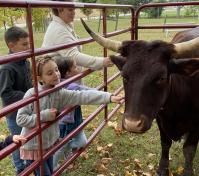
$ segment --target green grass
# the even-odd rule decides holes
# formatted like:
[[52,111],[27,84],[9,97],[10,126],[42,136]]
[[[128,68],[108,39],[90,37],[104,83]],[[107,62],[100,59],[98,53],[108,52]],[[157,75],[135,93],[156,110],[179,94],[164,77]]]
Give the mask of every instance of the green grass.
[[[88,159],[80,157],[75,161],[75,165],[73,169],[67,171],[62,175],[75,176],[95,176],[99,174],[103,174],[109,176],[121,176],[125,175],[127,171],[132,172],[136,169],[134,160],[137,159],[141,162],[141,170],[145,172],[149,172],[149,166],[150,164],[154,166],[153,172],[157,167],[160,155],[160,145],[159,132],[155,121],[152,127],[149,131],[142,135],[140,135],[124,132],[116,132],[112,127],[106,126],[87,149]],[[183,166],[183,162],[182,147],[181,143],[174,143],[171,149],[170,155],[172,159],[171,162],[170,167],[172,171],[176,171],[179,166]],[[165,34],[162,30],[157,30],[139,30],[139,39],[152,40],[156,39],[170,41],[174,33],[166,39]],[[14,175],[14,170],[9,156],[0,162],[0,176],[10,176]],[[103,75],[101,71],[97,71],[84,79],[85,84],[94,87],[103,81]],[[95,43],[84,45],[84,48],[83,52],[88,54],[101,56],[103,53],[102,47]],[[99,113],[101,114],[93,120],[85,129],[88,137],[92,133],[94,128],[98,125],[103,118],[103,113]],[[163,24],[163,19],[140,19],[138,24]],[[80,37],[88,37],[88,35],[82,27],[81,23],[76,21],[75,27],[77,32]],[[34,33],[36,49],[40,47],[43,39],[43,33]],[[3,41],[3,29],[0,33],[0,55],[6,54],[7,50]],[[124,28],[130,24],[130,19],[119,19],[118,29]],[[0,120],[0,128],[1,134],[7,135],[8,133],[5,120]],[[86,117],[97,107],[93,106],[83,106],[84,112],[84,117]],[[108,88],[112,93],[115,89],[115,88],[122,84],[120,79],[114,81]],[[194,166],[196,173],[199,173],[199,152],[198,149],[195,157]],[[119,112],[112,118],[111,122],[121,123],[121,112]],[[98,21],[89,21],[88,25],[92,27],[96,32],[98,28]],[[112,38],[119,40],[126,40],[130,38],[129,33]],[[109,20],[107,25],[108,31],[113,31],[115,26],[115,22]],[[107,164],[104,164],[106,169],[99,169],[103,158],[111,158]],[[114,67],[109,69],[108,75],[109,77],[115,73],[118,70]],[[169,21],[174,22],[174,20],[184,22],[191,19],[169,19]],[[101,151],[97,151],[97,147],[101,146],[105,150]],[[107,147],[108,143],[113,145],[111,147]],[[151,157],[147,156],[150,154],[155,154]],[[111,104],[110,109],[114,106]],[[107,53],[111,54],[112,52]]]

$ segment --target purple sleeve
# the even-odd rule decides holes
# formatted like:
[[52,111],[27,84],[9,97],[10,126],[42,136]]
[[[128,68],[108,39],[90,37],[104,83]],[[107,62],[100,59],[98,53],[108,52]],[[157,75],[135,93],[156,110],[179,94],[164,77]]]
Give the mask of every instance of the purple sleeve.
[[84,90],[93,90],[93,88],[90,88],[86,86],[75,83],[72,83],[68,85],[67,89],[70,90],[81,90],[79,91]]
[[[75,83],[72,83],[70,84],[66,87],[65,88],[69,90],[80,90],[78,91],[85,90],[92,90],[92,88],[86,87],[86,86]],[[63,124],[64,122],[64,124],[67,123],[74,123],[75,119],[74,121],[74,111],[71,111],[71,112],[67,114],[62,118],[60,119],[59,123]]]

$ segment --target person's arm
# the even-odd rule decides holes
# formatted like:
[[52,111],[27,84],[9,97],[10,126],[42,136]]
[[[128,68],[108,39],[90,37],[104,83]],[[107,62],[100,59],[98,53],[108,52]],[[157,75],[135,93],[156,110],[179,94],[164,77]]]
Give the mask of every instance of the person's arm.
[[[36,126],[36,120],[37,116],[35,112],[35,108],[33,103],[32,103],[25,106],[18,110],[16,121],[19,126],[28,128],[32,128]],[[45,122],[54,120],[54,116],[52,117],[52,110],[53,109],[47,109],[40,111],[40,116],[41,122]],[[28,90],[24,97],[25,98],[31,96],[32,93],[30,92],[34,89]],[[56,111],[55,113],[56,114]]]
[[[104,57],[100,57],[92,56],[79,52],[78,48],[76,47],[72,47],[63,50],[57,51],[63,56],[65,56],[70,58],[74,60],[75,60],[77,65],[80,66],[93,69],[96,70],[103,68],[104,61]],[[58,35],[56,37],[55,44],[65,44],[69,43],[74,42],[74,40],[71,36],[71,34],[69,34],[67,30],[61,30],[63,31],[59,31]]]
[[85,105],[90,104],[95,105],[99,104],[110,103],[111,101],[111,93],[101,91],[91,90],[79,91],[75,91],[63,89],[61,89],[60,93],[61,93],[60,97],[62,98],[62,103],[64,106],[67,105]]
[[13,142],[13,136],[9,136],[5,138],[5,140],[0,142],[0,150],[1,150],[6,147]]
[[60,104],[62,107],[60,108],[62,108],[67,105],[96,105],[108,103],[112,102],[115,103],[121,103],[121,102],[124,98],[123,96],[117,95],[116,96],[111,94],[112,93],[107,92],[94,90],[76,91],[69,90],[63,89],[61,89],[59,93],[61,98]]
[[14,102],[18,101],[22,99],[24,95],[24,92],[23,91],[15,90],[13,89],[13,85],[15,80],[15,76],[14,73],[6,69],[1,69],[0,72],[0,95],[5,103],[8,104],[10,104]]

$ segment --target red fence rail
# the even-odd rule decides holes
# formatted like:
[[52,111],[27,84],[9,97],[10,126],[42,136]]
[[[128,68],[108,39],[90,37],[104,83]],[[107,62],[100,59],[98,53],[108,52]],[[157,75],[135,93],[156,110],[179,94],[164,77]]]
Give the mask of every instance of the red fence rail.
[[[53,8],[57,7],[88,8],[101,9],[103,13],[103,36],[108,37],[115,36],[127,32],[131,31],[131,38],[134,39],[133,28],[134,24],[134,20],[131,21],[131,26],[127,29],[119,30],[115,32],[107,33],[106,28],[106,10],[110,8],[114,8],[119,9],[123,8],[130,9],[133,20],[134,14],[134,10],[132,6],[126,5],[121,5],[82,3],[77,3],[36,1],[24,1],[0,0],[0,7],[12,7],[25,8],[27,15],[27,24],[29,33],[30,43],[30,50],[23,52],[15,54],[0,56],[0,64],[4,64],[10,62],[14,60],[19,60],[22,58],[31,58],[32,65],[35,94],[32,96],[19,101],[1,109],[0,110],[0,119],[6,115],[11,112],[15,111],[24,106],[30,103],[34,102],[36,103],[37,125],[26,137],[29,140],[38,135],[39,139],[40,160],[36,161],[27,168],[20,174],[21,176],[28,175],[36,168],[40,165],[41,175],[43,175],[43,170],[42,163],[51,155],[61,147],[69,141],[69,139],[75,135],[81,130],[103,110],[104,110],[104,119],[88,140],[88,144],[83,148],[79,150],[60,167],[55,171],[53,175],[59,175],[73,160],[77,158],[80,154],[92,141],[103,128],[111,117],[114,115],[121,105],[117,105],[109,114],[106,105],[102,105],[94,112],[76,129],[67,136],[60,142],[57,144],[44,155],[43,156],[42,149],[42,139],[41,135],[42,131],[50,126],[53,122],[41,124],[40,120],[40,116],[39,99],[44,96],[52,92],[53,92],[67,84],[84,77],[88,75],[94,71],[89,69],[61,83],[55,87],[51,89],[40,92],[38,92],[38,89],[36,73],[36,66],[35,57],[40,55],[59,50],[72,47],[72,46],[81,45],[93,42],[91,38],[82,39],[77,42],[66,44],[59,45],[52,47],[35,49],[35,46],[33,38],[32,17],[32,8]],[[4,158],[22,145],[13,143],[4,149],[0,151],[0,160]],[[121,74],[117,73],[108,79],[107,74],[107,69],[104,69],[104,83],[96,88],[100,89],[104,89],[104,91],[107,91],[107,85],[115,79]],[[61,112],[56,120],[58,120],[73,109],[75,107],[71,107]],[[121,87],[116,90],[114,94],[118,94],[123,88]],[[104,49],[104,56],[107,56],[107,51],[108,50]]]
[[199,26],[195,24],[181,24],[165,25],[139,25],[138,22],[139,16],[141,11],[147,9],[147,8],[160,7],[178,6],[190,6],[199,5],[199,2],[192,1],[194,2],[181,2],[165,3],[152,3],[146,4],[141,6],[136,10],[134,20],[135,38],[137,41],[138,37],[138,30],[141,29],[164,29],[171,28],[169,29],[179,28],[177,29],[184,28],[191,28]]
[[[32,21],[32,8],[50,8],[61,7],[86,8],[101,9],[103,13],[103,34],[105,37],[109,37],[121,34],[127,32],[131,31],[131,39],[138,39],[138,29],[155,29],[178,28],[190,28],[198,26],[196,25],[138,25],[138,21],[140,12],[144,9],[149,8],[156,7],[194,5],[199,5],[199,2],[189,2],[167,3],[153,3],[144,5],[137,9],[136,13],[132,7],[133,6],[123,5],[100,4],[84,3],[77,3],[57,2],[35,1],[16,1],[8,0],[4,1],[0,0],[0,7],[16,7],[25,8],[27,13],[28,28],[30,37],[30,42],[31,46],[30,50],[20,53],[9,55],[4,56],[0,56],[0,64],[8,63],[14,60],[19,60],[24,57],[28,58],[30,57],[32,62],[33,68],[33,75],[35,91],[35,95],[12,104],[0,110],[0,118],[11,112],[16,110],[32,102],[37,102],[37,127],[30,132],[27,137],[29,140],[38,135],[40,140],[40,151],[42,151],[41,142],[42,144],[41,133],[42,131],[50,126],[53,122],[46,124],[40,124],[39,99],[44,96],[62,87],[66,84],[72,82],[88,75],[94,71],[89,69],[59,84],[59,85],[52,89],[40,92],[38,92],[38,88],[36,84],[37,80],[35,72],[35,56],[36,56],[63,49],[82,44],[83,45],[94,41],[90,38],[82,39],[77,42],[70,43],[68,44],[58,45],[54,47],[42,48],[35,49],[35,46],[33,38]],[[98,127],[90,137],[89,137],[87,146],[79,150],[61,166],[55,171],[53,175],[59,175],[72,161],[78,157],[81,152],[85,150],[85,149],[92,141],[103,128],[111,117],[115,114],[115,112],[119,109],[120,105],[117,105],[112,111],[108,113],[106,105],[102,105],[94,112],[76,129],[67,136],[44,155],[40,152],[41,157],[39,161],[36,161],[19,175],[29,175],[35,168],[42,165],[43,161],[45,160],[62,146],[72,137],[77,134],[77,132],[85,127],[91,121],[104,109],[104,119]],[[119,30],[115,32],[107,33],[106,28],[107,21],[106,20],[106,10],[110,8],[118,8],[116,9],[126,8],[130,9],[131,13],[131,26],[127,29]],[[108,79],[107,76],[107,69],[104,69],[104,83],[96,88],[107,90],[107,85],[115,79],[121,74],[117,73]],[[0,160],[7,156],[16,149],[20,147],[20,144],[15,144],[13,143],[0,152]],[[57,120],[64,116],[67,113],[71,111],[74,107],[70,107],[72,108],[66,109],[59,114]],[[114,92],[117,94],[122,90],[122,86]],[[104,56],[107,56],[107,51],[108,50],[104,49]],[[41,172],[43,170],[41,166]]]

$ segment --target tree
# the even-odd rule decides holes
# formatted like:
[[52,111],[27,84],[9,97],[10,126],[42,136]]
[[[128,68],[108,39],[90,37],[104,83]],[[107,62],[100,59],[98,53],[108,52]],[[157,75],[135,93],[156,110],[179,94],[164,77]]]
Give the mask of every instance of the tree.
[[18,19],[24,16],[25,13],[23,9],[17,8],[0,8],[0,27],[4,26],[5,31],[6,30],[6,26],[14,26],[17,19]]
[[[116,0],[99,0],[96,2],[103,4],[116,4]],[[116,14],[116,10],[114,9],[108,9],[106,13],[108,17],[110,17],[114,14],[115,15]]]
[[188,6],[186,7],[185,8],[185,16],[196,16],[199,10],[199,7],[197,6]]
[[[176,9],[176,17],[179,18],[180,17],[181,9],[184,7],[182,6],[177,6]],[[190,0],[170,0],[170,2],[188,2],[192,0]]]
[[[89,8],[84,8],[80,10],[84,13],[83,14],[87,16],[87,19],[89,19],[89,16],[93,13],[93,9]],[[96,0],[79,0],[79,2],[86,3],[95,3],[98,1]]]
[[153,0],[116,0],[116,3],[119,4],[134,5],[132,6],[136,9],[140,6],[144,4],[146,4],[152,1]]
[[39,30],[45,31],[48,24],[48,19],[50,11],[49,9],[33,9],[32,14],[32,16],[33,26],[36,31],[41,31]]

